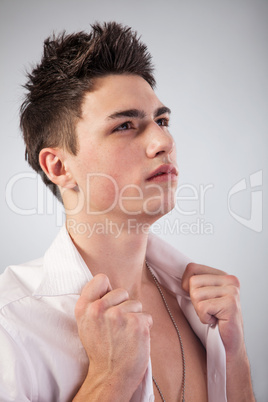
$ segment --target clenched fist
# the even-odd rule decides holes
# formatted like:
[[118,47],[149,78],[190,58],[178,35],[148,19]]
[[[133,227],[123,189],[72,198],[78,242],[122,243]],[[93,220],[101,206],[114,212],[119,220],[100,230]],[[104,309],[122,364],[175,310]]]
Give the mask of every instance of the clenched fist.
[[213,325],[218,324],[220,333],[224,344],[227,356],[232,355],[237,352],[240,346],[244,344],[243,339],[243,328],[239,294],[240,286],[238,279],[232,275],[228,275],[224,272],[207,266],[191,263],[187,267],[182,280],[182,287],[189,292],[193,304],[201,322]]
[[138,300],[130,300],[127,290],[121,289],[112,289],[108,277],[103,274],[98,274],[85,286],[75,308],[75,313],[77,321],[79,336],[88,356],[90,364],[87,378],[80,391],[74,401],[82,400],[85,395],[92,401],[96,400],[109,401],[124,401],[129,400],[142,380],[146,371],[150,354],[150,329],[152,325],[152,317],[142,312],[142,305]]
[[242,317],[240,303],[240,285],[238,279],[232,275],[228,275],[224,272],[210,267],[193,263],[189,263],[182,278],[182,288],[189,293],[193,304],[201,322],[213,325],[218,325],[219,331],[225,348],[226,356],[227,398],[229,402],[251,402],[255,401],[252,386],[250,372],[250,368],[244,341]]

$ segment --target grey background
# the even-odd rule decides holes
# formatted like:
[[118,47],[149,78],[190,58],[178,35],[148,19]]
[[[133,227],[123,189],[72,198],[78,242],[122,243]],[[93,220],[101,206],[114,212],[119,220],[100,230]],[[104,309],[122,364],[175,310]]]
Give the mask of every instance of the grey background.
[[[58,32],[64,29],[70,31],[88,29],[91,22],[114,20],[130,25],[140,33],[152,54],[156,66],[157,92],[161,100],[172,109],[171,131],[176,139],[180,172],[180,186],[187,185],[179,194],[185,198],[177,201],[179,208],[163,219],[154,230],[173,245],[199,262],[219,268],[237,275],[241,282],[241,297],[247,347],[251,363],[255,392],[258,402],[268,401],[268,357],[267,324],[268,308],[267,279],[267,119],[268,59],[267,54],[268,32],[268,2],[259,0],[196,1],[192,0],[142,1],[105,0],[91,1],[60,1],[0,0],[1,82],[0,112],[1,116],[1,257],[0,272],[9,264],[19,263],[41,256],[52,241],[63,219],[61,210],[32,174],[24,159],[24,147],[20,137],[18,113],[23,93],[21,86],[25,81],[25,70],[40,59],[43,40],[54,31]],[[249,175],[262,170],[263,184],[256,189],[262,192],[263,206],[254,203],[255,212],[262,222],[263,228],[258,232],[243,225],[231,216],[227,204],[228,192],[236,183],[245,178],[247,189],[232,196],[231,207],[233,212],[247,219],[251,216],[251,192],[249,184]],[[204,212],[200,203],[200,186],[211,185],[205,195]],[[193,196],[193,187],[197,192],[198,200],[185,200],[187,195]],[[202,225],[210,228],[210,234],[203,232]],[[21,174],[31,176],[22,178],[16,175]],[[177,226],[170,227],[171,222],[176,222]],[[180,210],[192,213],[188,216]]]

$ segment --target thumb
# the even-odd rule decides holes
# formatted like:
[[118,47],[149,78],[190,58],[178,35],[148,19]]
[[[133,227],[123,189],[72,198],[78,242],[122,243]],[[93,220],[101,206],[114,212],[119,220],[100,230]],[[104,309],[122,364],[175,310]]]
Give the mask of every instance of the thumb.
[[106,294],[112,290],[112,288],[108,277],[104,274],[98,274],[95,276],[85,285],[82,291],[81,296],[86,298],[88,302],[93,302],[101,298]]

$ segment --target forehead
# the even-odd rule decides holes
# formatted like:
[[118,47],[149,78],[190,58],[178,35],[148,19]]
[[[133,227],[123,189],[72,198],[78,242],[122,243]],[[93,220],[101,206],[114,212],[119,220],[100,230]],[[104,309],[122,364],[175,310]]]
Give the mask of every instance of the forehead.
[[104,119],[108,116],[119,110],[130,109],[142,109],[148,114],[153,114],[155,110],[163,105],[159,100],[151,87],[142,77],[134,75],[111,75],[104,77],[95,79],[94,82],[93,89],[85,95],[82,107],[82,119],[92,116],[97,116]]

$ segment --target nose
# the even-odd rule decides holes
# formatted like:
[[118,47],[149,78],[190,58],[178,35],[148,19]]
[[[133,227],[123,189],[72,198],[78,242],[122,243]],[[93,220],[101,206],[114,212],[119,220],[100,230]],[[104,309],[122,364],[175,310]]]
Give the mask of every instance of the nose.
[[169,154],[175,149],[175,145],[174,140],[170,133],[168,131],[166,127],[162,127],[155,124],[156,123],[151,123],[155,126],[149,128],[149,138],[147,146],[146,153],[149,158],[153,158],[159,155],[164,154]]

